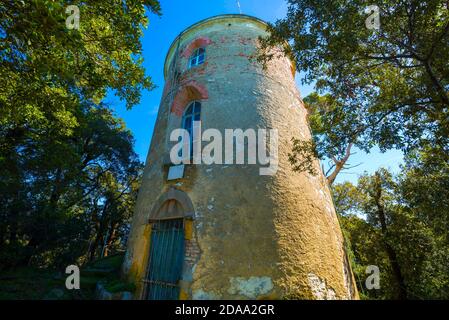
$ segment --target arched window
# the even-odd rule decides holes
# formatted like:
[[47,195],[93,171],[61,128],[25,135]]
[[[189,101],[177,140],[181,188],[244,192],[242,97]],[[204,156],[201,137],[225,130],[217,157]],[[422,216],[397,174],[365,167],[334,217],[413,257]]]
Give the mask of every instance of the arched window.
[[189,134],[190,139],[189,143],[190,149],[190,154],[192,157],[193,151],[193,125],[195,121],[200,121],[201,117],[201,103],[197,101],[192,101],[188,106],[185,111],[183,115],[182,122],[182,128],[186,130]]
[[201,47],[197,49],[196,49],[190,57],[189,60],[189,68],[190,68],[203,64],[205,61],[205,57],[206,53],[205,48]]

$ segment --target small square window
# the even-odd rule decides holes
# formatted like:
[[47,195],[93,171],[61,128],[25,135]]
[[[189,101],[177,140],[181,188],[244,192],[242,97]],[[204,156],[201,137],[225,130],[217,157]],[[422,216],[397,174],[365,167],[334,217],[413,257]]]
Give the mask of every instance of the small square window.
[[191,57],[189,59],[189,68],[190,68],[203,64],[205,61],[205,49],[203,48],[197,48],[199,49],[195,50]]

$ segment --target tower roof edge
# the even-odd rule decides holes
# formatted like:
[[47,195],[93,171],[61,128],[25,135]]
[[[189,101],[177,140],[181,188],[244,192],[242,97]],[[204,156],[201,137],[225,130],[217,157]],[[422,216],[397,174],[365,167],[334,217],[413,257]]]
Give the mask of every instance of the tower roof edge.
[[168,67],[168,63],[169,59],[172,55],[174,50],[176,49],[177,43],[181,40],[183,36],[190,32],[207,23],[224,20],[237,19],[246,20],[259,23],[261,27],[267,27],[268,23],[261,19],[250,15],[240,14],[221,14],[204,19],[199,21],[183,30],[173,41],[170,46],[165,58],[164,67],[164,78],[167,78]]

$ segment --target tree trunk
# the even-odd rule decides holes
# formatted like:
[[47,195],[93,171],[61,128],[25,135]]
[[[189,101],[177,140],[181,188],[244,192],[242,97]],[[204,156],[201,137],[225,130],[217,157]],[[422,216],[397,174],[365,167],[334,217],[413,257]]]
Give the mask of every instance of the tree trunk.
[[102,236],[99,230],[95,237],[95,239],[91,246],[90,246],[88,254],[88,259],[89,261],[93,261],[95,259],[95,255],[99,244],[102,237]]
[[436,92],[441,99],[443,104],[447,106],[449,106],[449,99],[447,94],[444,88],[441,83],[437,78],[434,73],[429,61],[425,61],[424,64],[427,73],[429,77]]
[[104,203],[100,217],[101,218],[97,220],[98,216],[94,215],[93,218],[95,222],[96,220],[96,231],[95,240],[91,247],[90,248],[90,252],[88,253],[89,261],[93,261],[95,258],[95,254],[97,250],[99,245],[103,242],[104,242],[104,235],[108,225],[106,212],[109,205],[109,200],[105,200],[107,201]]
[[116,234],[116,225],[115,223],[112,227],[111,225],[111,230],[109,231],[108,236],[106,240],[105,246],[103,250],[103,256],[106,257],[108,256],[110,249],[114,240],[115,240]]
[[335,164],[335,169],[327,178],[328,185],[331,186],[334,182],[337,176],[343,168],[350,156],[351,155],[350,152],[353,145],[352,143],[351,143],[347,146],[345,155],[341,160],[337,160],[334,156],[333,160]]
[[387,226],[385,212],[384,208],[381,202],[382,190],[380,179],[377,179],[378,183],[376,185],[377,189],[376,191],[375,200],[377,208],[377,215],[380,222],[384,245],[386,251],[388,256],[389,261],[392,267],[394,276],[398,287],[398,293],[397,298],[401,300],[407,299],[407,293],[404,278],[398,261],[396,252],[392,246],[388,243],[387,238],[388,227]]

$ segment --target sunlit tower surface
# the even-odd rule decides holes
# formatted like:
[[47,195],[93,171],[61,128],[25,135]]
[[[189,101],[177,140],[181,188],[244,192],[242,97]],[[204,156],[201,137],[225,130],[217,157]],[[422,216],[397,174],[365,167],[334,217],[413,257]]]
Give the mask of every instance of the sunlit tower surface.
[[[292,137],[310,139],[311,135],[307,120],[307,114],[294,81],[295,65],[282,55],[270,61],[265,70],[254,58],[258,43],[258,37],[266,35],[266,23],[256,18],[240,14],[216,16],[199,22],[183,31],[173,42],[166,57],[164,72],[166,81],[132,223],[123,270],[128,279],[137,283],[136,298],[147,299],[277,299],[290,298],[313,299],[352,299],[358,297],[352,273],[345,253],[344,242],[328,187],[324,176],[294,172],[288,160]],[[213,129],[223,132],[227,129],[275,129],[278,133],[278,170],[272,175],[260,175],[259,165],[205,164],[173,165],[169,155],[173,145],[169,135],[177,128],[191,129],[193,120],[201,121],[202,130]],[[313,165],[321,172],[318,161]]]

